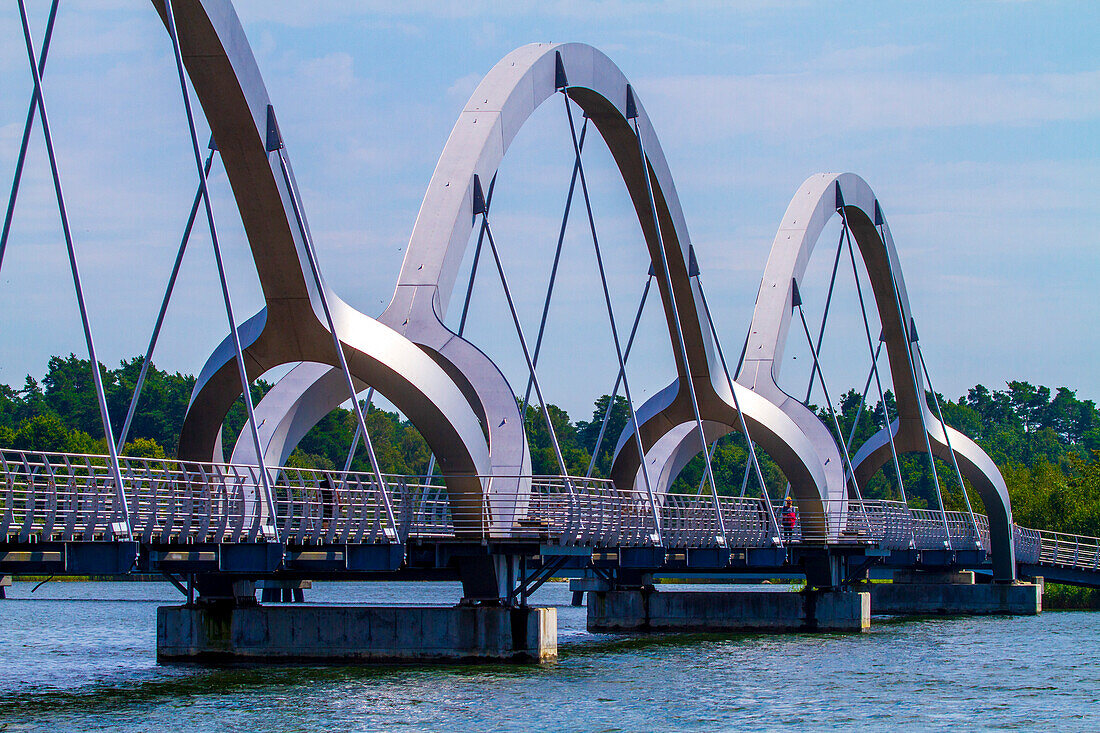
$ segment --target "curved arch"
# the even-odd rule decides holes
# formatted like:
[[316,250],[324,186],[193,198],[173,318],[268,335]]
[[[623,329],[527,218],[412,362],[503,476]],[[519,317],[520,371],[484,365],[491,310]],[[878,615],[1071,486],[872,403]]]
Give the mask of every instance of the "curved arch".
[[[568,94],[595,124],[615,160],[636,211],[652,262],[659,263],[662,240],[671,277],[671,292],[661,278],[658,283],[671,335],[674,331],[671,298],[675,298],[687,344],[689,366],[674,352],[679,378],[666,400],[652,411],[662,418],[643,429],[643,443],[651,446],[664,432],[657,426],[678,423],[677,417],[691,410],[685,379],[689,373],[704,397],[721,406],[712,411],[733,425],[726,384],[711,385],[712,343],[695,283],[689,276],[690,240],[669,167],[644,108],[634,95],[638,126],[649,159],[643,167],[635,135],[627,116],[628,81],[619,69],[602,52],[583,44],[534,44],[515,50],[496,65],[477,87],[448,139],[420,209],[393,298],[380,319],[430,353],[453,377],[466,379],[468,399],[484,417],[490,445],[490,460],[494,474],[530,474],[529,454],[515,397],[503,375],[481,351],[449,330],[442,322],[474,224],[473,178],[490,181],[515,135],[535,109],[559,90],[556,83],[559,62],[566,75]],[[771,424],[782,416],[772,411],[756,424],[762,434],[775,435],[774,452],[792,457],[792,473],[813,487],[822,481],[815,457],[788,427]],[[630,488],[641,459],[631,442],[617,453],[615,477],[619,486]],[[657,210],[658,237],[651,212],[645,176],[649,177]],[[286,415],[261,403],[264,416],[279,422]],[[322,399],[320,387],[310,387],[307,399]]]
[[[350,369],[357,379],[374,385],[418,426],[431,448],[437,452],[453,500],[479,506],[482,488],[477,476],[485,472],[489,452],[477,418],[459,388],[429,356],[391,328],[352,309],[326,287],[306,275],[308,264],[302,232],[295,225],[294,207],[302,208],[292,172],[283,177],[282,166],[286,160],[272,107],[256,62],[231,2],[227,0],[176,0],[173,5],[184,63],[219,148],[250,245],[267,307],[239,327],[248,374],[252,379],[280,364],[309,360],[338,365],[331,334],[322,316],[321,287],[329,303]],[[197,381],[182,428],[178,453],[181,459],[212,460],[226,413],[241,392],[231,341],[226,338],[207,361]],[[152,2],[165,22],[163,4]]]
[[[808,435],[825,458],[831,494],[844,492],[843,467],[835,440],[817,416],[777,386],[777,378],[792,314],[793,283],[801,281],[818,238],[825,225],[842,207],[869,276],[889,359],[898,414],[891,428],[899,451],[923,451],[926,430],[935,453],[949,459],[948,438],[927,406],[922,376],[911,355],[908,325],[913,321],[895,245],[874,193],[861,177],[848,173],[814,175],[804,182],[789,205],[775,239],[759,291],[747,343],[745,359],[736,381],[778,406]],[[1010,500],[1003,479],[990,458],[972,441],[948,427],[950,439],[961,470],[979,492],[989,512],[994,574],[999,581],[1016,578]],[[852,460],[857,482],[864,482],[889,459],[889,439],[884,429],[863,447]]]
[[[883,331],[899,416],[892,427],[900,451],[923,451],[925,433],[939,456],[950,457],[947,437],[927,406],[922,375],[911,352],[909,326],[913,321],[902,271],[893,238],[873,191],[861,177],[848,173],[839,175],[819,174],[805,181],[789,205],[768,260],[750,330],[745,362],[737,381],[752,384],[759,393],[783,399],[793,415],[803,407],[783,393],[776,383],[780,361],[791,319],[792,283],[801,279],[814,246],[826,222],[842,207],[866,268]],[[994,574],[997,579],[1011,581],[1016,577],[1010,500],[1004,481],[990,458],[971,440],[949,428],[960,470],[979,492],[989,512]],[[865,481],[889,459],[889,442],[884,430],[852,459],[857,481]],[[804,420],[820,421],[807,410]],[[837,450],[830,436],[832,451]]]

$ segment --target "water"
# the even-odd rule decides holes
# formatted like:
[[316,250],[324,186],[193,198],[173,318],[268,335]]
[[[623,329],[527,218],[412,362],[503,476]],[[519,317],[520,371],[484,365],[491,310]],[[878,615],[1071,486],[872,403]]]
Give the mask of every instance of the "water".
[[[155,608],[181,599],[167,583],[47,583],[31,596],[32,583],[16,583],[0,606],[0,732],[91,730],[207,733],[234,731],[630,731],[1007,729],[1094,730],[1100,725],[1100,613],[1052,612],[1036,617],[874,622],[872,632],[860,635],[699,635],[623,637],[588,635],[583,610],[571,608],[566,584],[548,583],[532,600],[559,607],[560,661],[540,666],[364,667],[232,667],[158,666],[155,661]],[[325,603],[437,603],[458,600],[457,583],[317,583],[306,598]]]

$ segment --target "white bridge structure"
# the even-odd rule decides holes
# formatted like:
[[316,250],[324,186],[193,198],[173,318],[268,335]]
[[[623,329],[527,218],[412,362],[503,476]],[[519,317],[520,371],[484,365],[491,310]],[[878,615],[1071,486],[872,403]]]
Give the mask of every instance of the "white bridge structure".
[[[95,457],[0,449],[0,572],[162,572],[174,577],[348,577],[413,569],[456,569],[469,600],[520,599],[553,574],[572,569],[612,578],[671,569],[730,574],[787,570],[804,573],[812,587],[832,587],[863,578],[872,567],[977,569],[1008,585],[1021,573],[1051,575],[1087,585],[1100,576],[1098,541],[1017,527],[1004,479],[986,452],[944,422],[925,364],[899,256],[881,204],[868,183],[854,173],[811,175],[798,189],[782,218],[767,261],[741,357],[724,349],[720,334],[742,334],[736,324],[715,324],[702,277],[706,253],[693,247],[674,178],[639,92],[608,56],[585,44],[534,44],[514,50],[489,71],[460,113],[425,193],[389,306],[377,316],[357,312],[325,283],[276,110],[230,0],[152,0],[172,43],[199,187],[143,364],[150,363],[195,222],[210,230],[230,330],[199,373],[174,460],[120,456],[143,385],[144,370],[123,426],[112,426],[98,372],[94,375],[109,453]],[[580,212],[590,233],[617,367],[595,457],[606,442],[614,454],[609,479],[570,473],[555,433],[537,368],[570,212]],[[527,329],[518,314],[490,216],[499,168],[519,130],[542,105],[560,106],[570,135],[574,164],[541,322]],[[850,264],[864,319],[850,352],[864,354],[872,365],[862,400],[873,386],[885,411],[878,433],[859,446],[843,438],[834,400],[818,362],[825,320],[814,337],[802,303],[810,257],[830,222],[841,227],[831,277]],[[583,147],[603,143],[613,159],[636,214],[639,238],[651,264],[635,319],[624,322],[614,310],[586,175]],[[47,111],[46,58],[58,1],[53,1],[43,43],[36,45],[23,0],[18,0],[33,86],[0,248],[2,268],[26,152],[36,124],[44,134],[89,356],[98,362],[80,279],[77,235],[70,231]],[[230,296],[207,179],[216,158],[226,170],[266,302],[264,309],[239,321]],[[526,385],[513,384],[464,328],[479,265],[495,274],[509,304],[502,333],[514,330],[527,366]],[[349,399],[372,470],[312,470],[286,467],[290,454],[320,420]],[[376,393],[398,408],[424,437],[433,455],[429,476],[387,476],[376,457],[364,411]],[[667,387],[640,403],[631,387],[630,354],[650,290],[659,297],[675,366]],[[709,446],[730,432],[743,436],[749,455],[741,487],[721,486],[715,479]],[[901,485],[899,455],[925,455],[936,481],[937,507],[915,508]],[[790,339],[807,345],[814,363],[807,396],[789,394],[778,381]],[[533,476],[526,405],[537,406],[550,433],[558,474]],[[953,511],[945,509],[939,484],[949,481],[974,489],[986,510]],[[249,420],[227,459],[220,439],[230,407],[243,398]],[[869,480],[889,463],[899,494],[889,501],[864,496]],[[675,492],[674,481],[700,454],[706,469],[698,493]],[[254,405],[249,384],[285,364],[293,367]],[[604,435],[619,390],[631,409],[622,434]],[[767,489],[758,451],[775,461],[789,486]],[[793,498],[798,526],[784,528],[774,496]],[[200,110],[213,134],[205,153],[195,127]],[[827,420],[809,403],[816,388]],[[470,247],[474,268],[462,282]],[[760,495],[745,494],[751,477]],[[883,350],[890,370],[879,372]]]

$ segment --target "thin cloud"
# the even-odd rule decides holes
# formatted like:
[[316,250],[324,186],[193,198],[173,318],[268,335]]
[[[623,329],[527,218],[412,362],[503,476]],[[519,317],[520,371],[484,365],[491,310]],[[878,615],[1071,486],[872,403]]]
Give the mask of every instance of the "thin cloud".
[[1056,121],[1092,120],[1100,116],[1100,70],[1083,72],[1018,75],[925,75],[898,73],[880,73],[832,75],[810,74],[731,76],[677,76],[650,78],[639,83],[647,98],[647,110],[693,110],[692,114],[660,114],[661,127],[697,140],[712,140],[747,134],[775,137],[802,136],[806,139],[855,131],[973,126],[1024,126]]

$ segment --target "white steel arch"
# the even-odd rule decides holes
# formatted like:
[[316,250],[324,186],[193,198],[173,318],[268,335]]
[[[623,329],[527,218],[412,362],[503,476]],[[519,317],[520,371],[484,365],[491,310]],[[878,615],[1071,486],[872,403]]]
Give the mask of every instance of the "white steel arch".
[[[810,409],[778,387],[778,376],[791,319],[795,284],[801,282],[818,239],[827,222],[842,209],[869,275],[889,358],[898,414],[890,429],[898,452],[924,452],[926,432],[934,454],[949,461],[953,450],[961,472],[980,494],[989,514],[994,573],[999,580],[1015,579],[1015,568],[1011,508],[1006,485],[992,460],[970,439],[948,426],[947,435],[926,404],[924,379],[911,351],[910,326],[913,321],[896,248],[876,197],[866,182],[856,174],[818,174],[807,179],[795,194],[783,218],[766,265],[748,335],[744,361],[736,381],[781,410],[811,442],[825,469],[824,496],[829,497],[831,514],[842,514],[846,493],[844,460],[830,431]],[[653,471],[670,481],[702,448],[692,425],[686,421],[669,430],[667,436],[647,456]],[[851,458],[857,484],[864,484],[890,457],[890,438],[884,428]],[[711,441],[728,431],[713,423],[707,437]],[[799,494],[793,480],[791,493]]]
[[[709,326],[694,281],[689,277],[690,239],[668,165],[649,119],[622,72],[602,52],[583,44],[532,44],[512,52],[495,66],[476,89],[451,134],[429,186],[408,247],[393,299],[379,319],[423,348],[461,385],[474,410],[482,417],[489,437],[491,470],[495,476],[522,476],[530,474],[529,454],[514,393],[497,367],[477,347],[450,331],[442,322],[474,224],[474,179],[491,180],[516,133],[533,111],[558,91],[559,64],[568,80],[567,92],[598,128],[614,157],[636,209],[653,263],[659,262],[662,241],[671,277],[672,292],[658,280],[668,322],[673,333],[670,297],[677,300],[690,366],[676,355],[679,374],[692,374],[702,402],[721,407],[716,411],[729,421],[733,402],[726,383],[710,365],[715,361]],[[256,410],[266,422],[280,426],[297,416],[302,405],[311,404],[311,414],[323,414],[340,403],[345,395],[325,386],[324,367],[306,365],[291,378],[298,384],[313,378],[304,393],[297,387],[275,388]],[[815,486],[823,482],[821,469],[808,444],[784,415],[766,402],[754,399],[746,392],[745,399],[756,407],[749,424],[774,437],[776,455],[789,455]],[[620,488],[642,488],[632,480],[641,460],[629,445],[616,459]],[[668,422],[691,407],[683,378],[653,416],[669,410]],[[492,493],[516,497],[521,506],[525,489],[523,481],[494,481]],[[647,156],[647,166],[643,169],[628,114],[635,114]],[[653,226],[644,175],[648,174],[656,203],[660,238]],[[646,446],[660,437],[659,423],[653,423],[642,430]],[[294,448],[290,441],[281,442],[269,460],[275,461]]]

